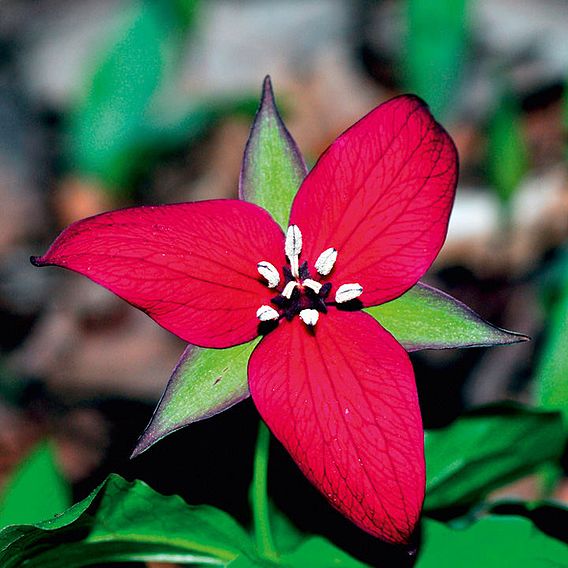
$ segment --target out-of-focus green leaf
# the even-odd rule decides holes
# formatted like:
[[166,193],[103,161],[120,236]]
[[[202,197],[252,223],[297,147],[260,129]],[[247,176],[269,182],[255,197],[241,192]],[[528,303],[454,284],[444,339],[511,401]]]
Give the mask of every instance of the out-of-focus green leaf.
[[424,349],[437,349],[502,345],[515,343],[527,340],[526,336],[506,331],[489,324],[464,304],[441,291],[420,283],[399,298],[388,303],[365,310],[374,317],[409,351]]
[[5,488],[0,500],[0,528],[11,524],[34,523],[47,519],[65,510],[70,504],[70,490],[67,483],[62,476],[56,464],[53,450],[50,444],[41,442],[26,458],[19,466]]
[[113,474],[87,498],[54,519],[33,525],[10,526],[0,532],[0,565],[4,568],[16,568],[24,565],[29,568],[72,568],[109,562],[154,561],[188,563],[194,565],[226,566],[240,556],[254,558],[254,551],[249,536],[229,515],[217,509],[206,506],[191,507],[177,496],[161,496],[141,481],[129,482]]
[[250,342],[225,349],[208,349],[188,346],[182,355],[172,375],[150,422],[139,440],[133,453],[133,457],[138,455],[167,435],[189,424],[212,416],[225,410],[249,396],[247,373],[248,358],[260,340],[258,338]]
[[137,174],[147,169],[150,162],[161,154],[195,139],[220,118],[230,113],[246,112],[250,116],[254,111],[254,104],[251,98],[202,100],[194,98],[173,88],[176,83],[175,68],[179,64],[186,33],[192,29],[199,6],[199,0],[168,0],[158,3],[147,0],[139,0],[128,5],[129,18],[123,27],[115,33],[111,44],[87,83],[86,94],[70,112],[67,123],[68,159],[71,170],[83,177],[93,177],[109,190],[124,193]]
[[96,70],[88,87],[86,96],[69,116],[69,157],[71,168],[84,176],[94,176],[110,188],[120,188],[128,181],[136,162],[138,147],[138,138],[143,131],[146,115],[162,80],[176,44],[181,36],[178,7],[174,0],[166,0],[160,4],[146,0],[141,0],[130,5],[133,13],[125,28],[118,33],[114,42]]
[[430,106],[434,115],[439,118],[443,118],[453,98],[458,96],[462,68],[467,55],[468,25],[467,0],[406,0],[406,18],[407,26],[403,65],[405,76],[405,88],[409,91],[420,95]]
[[192,97],[188,100],[180,100],[176,92],[175,96],[165,96],[157,100],[149,110],[147,120],[144,124],[144,129],[139,133],[138,144],[140,151],[147,156],[172,150],[193,141],[204,133],[207,129],[227,115],[242,115],[248,117],[254,116],[258,102],[253,96],[229,97],[209,97],[205,99]]
[[329,568],[333,567],[344,568],[368,568],[367,565],[355,559],[322,537],[310,537],[292,553],[282,557],[282,562],[284,565],[296,568]]
[[275,103],[270,77],[265,77],[261,102],[251,130],[245,151],[241,172],[239,193],[241,198],[267,209],[284,230],[287,228],[291,205],[298,189],[307,172],[302,156],[280,117]]
[[536,371],[535,380],[537,387],[537,399],[540,406],[547,409],[560,410],[563,414],[565,426],[568,426],[568,282],[562,295],[555,304],[550,315],[546,339],[542,349]]
[[487,161],[489,180],[503,203],[507,203],[511,198],[528,170],[528,158],[520,121],[520,110],[518,105],[512,97],[506,95],[496,110],[489,125],[488,134]]
[[114,34],[110,45],[87,82],[85,95],[69,113],[67,124],[67,157],[71,171],[83,178],[94,178],[106,189],[121,195],[129,192],[132,181],[141,173],[145,172],[159,156],[194,140],[221,118],[229,114],[240,113],[253,114],[256,104],[250,97],[202,99],[184,92],[177,81],[176,70],[182,59],[185,37],[193,28],[200,2],[196,0],[164,0],[158,3],[151,0],[138,0],[127,5],[128,17],[123,27]]
[[542,533],[528,519],[511,516],[488,516],[464,529],[454,529],[441,523],[426,518],[423,524],[424,532],[416,568],[545,568],[568,566],[568,545]]
[[562,421],[559,414],[509,405],[511,406],[491,406],[469,412],[444,429],[427,431],[425,441],[427,472],[427,485],[425,509],[431,509],[470,504],[483,497],[493,490],[536,469],[547,462],[558,460],[562,453],[565,441],[562,431]]

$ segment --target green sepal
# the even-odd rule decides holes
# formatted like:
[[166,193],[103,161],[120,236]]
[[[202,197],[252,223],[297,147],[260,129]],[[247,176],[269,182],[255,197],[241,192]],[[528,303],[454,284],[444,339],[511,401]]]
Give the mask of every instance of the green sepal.
[[132,457],[139,455],[165,436],[192,423],[215,415],[225,410],[249,396],[247,373],[248,360],[253,350],[261,339],[257,338],[247,343],[224,349],[209,349],[187,346],[172,374],[160,401],[149,423],[133,451]]
[[245,150],[240,177],[239,192],[240,198],[258,205],[267,210],[281,227],[286,230],[292,203],[298,189],[307,173],[307,169],[300,151],[283,123],[275,103],[270,77],[267,76],[264,81],[260,105],[253,123]]
[[501,329],[485,321],[466,305],[440,290],[419,282],[418,284],[400,297],[388,303],[365,309],[371,315],[384,327],[409,351],[428,349],[440,349],[505,345],[529,340],[526,336]]

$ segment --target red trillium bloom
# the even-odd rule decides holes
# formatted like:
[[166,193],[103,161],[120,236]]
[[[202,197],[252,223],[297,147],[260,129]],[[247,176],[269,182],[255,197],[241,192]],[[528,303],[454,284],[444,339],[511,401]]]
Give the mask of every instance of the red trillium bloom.
[[36,265],[58,265],[84,274],[147,313],[162,326],[192,344],[209,348],[227,348],[264,335],[250,358],[248,369],[250,391],[260,414],[303,471],[335,507],[365,531],[393,543],[407,542],[419,518],[424,496],[425,474],[422,426],[413,372],[407,353],[377,321],[361,309],[393,300],[413,286],[431,265],[445,239],[457,179],[457,157],[453,143],[419,99],[404,95],[381,105],[341,135],[322,156],[302,184],[294,201],[286,234],[264,209],[241,200],[222,200],[126,209],[99,215],[73,224],[58,237],[45,256],[33,260]]

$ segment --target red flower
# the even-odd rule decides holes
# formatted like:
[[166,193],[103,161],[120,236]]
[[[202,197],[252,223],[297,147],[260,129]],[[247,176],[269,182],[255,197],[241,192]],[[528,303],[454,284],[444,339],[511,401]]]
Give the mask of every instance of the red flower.
[[248,368],[250,391],[260,414],[303,471],[335,507],[363,529],[390,542],[407,542],[419,517],[424,496],[425,472],[422,425],[412,368],[407,353],[378,322],[359,308],[386,303],[412,287],[431,265],[444,241],[456,184],[457,158],[453,143],[418,98],[403,95],[378,107],[339,137],[322,156],[301,186],[294,201],[286,236],[265,209],[240,200],[220,200],[119,210],[77,222],[64,231],[43,257],[32,259],[36,265],[58,265],[84,274],[147,313],[161,325],[193,345],[220,349],[249,341],[261,333],[265,335],[252,354]]

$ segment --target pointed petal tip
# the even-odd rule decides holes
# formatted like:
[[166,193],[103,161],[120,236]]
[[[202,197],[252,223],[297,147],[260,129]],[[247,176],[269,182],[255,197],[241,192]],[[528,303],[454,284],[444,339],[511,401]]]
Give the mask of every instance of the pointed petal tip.
[[30,256],[30,258],[29,259],[31,264],[37,267],[40,267],[45,265],[46,264],[43,260],[43,257],[37,256]]

